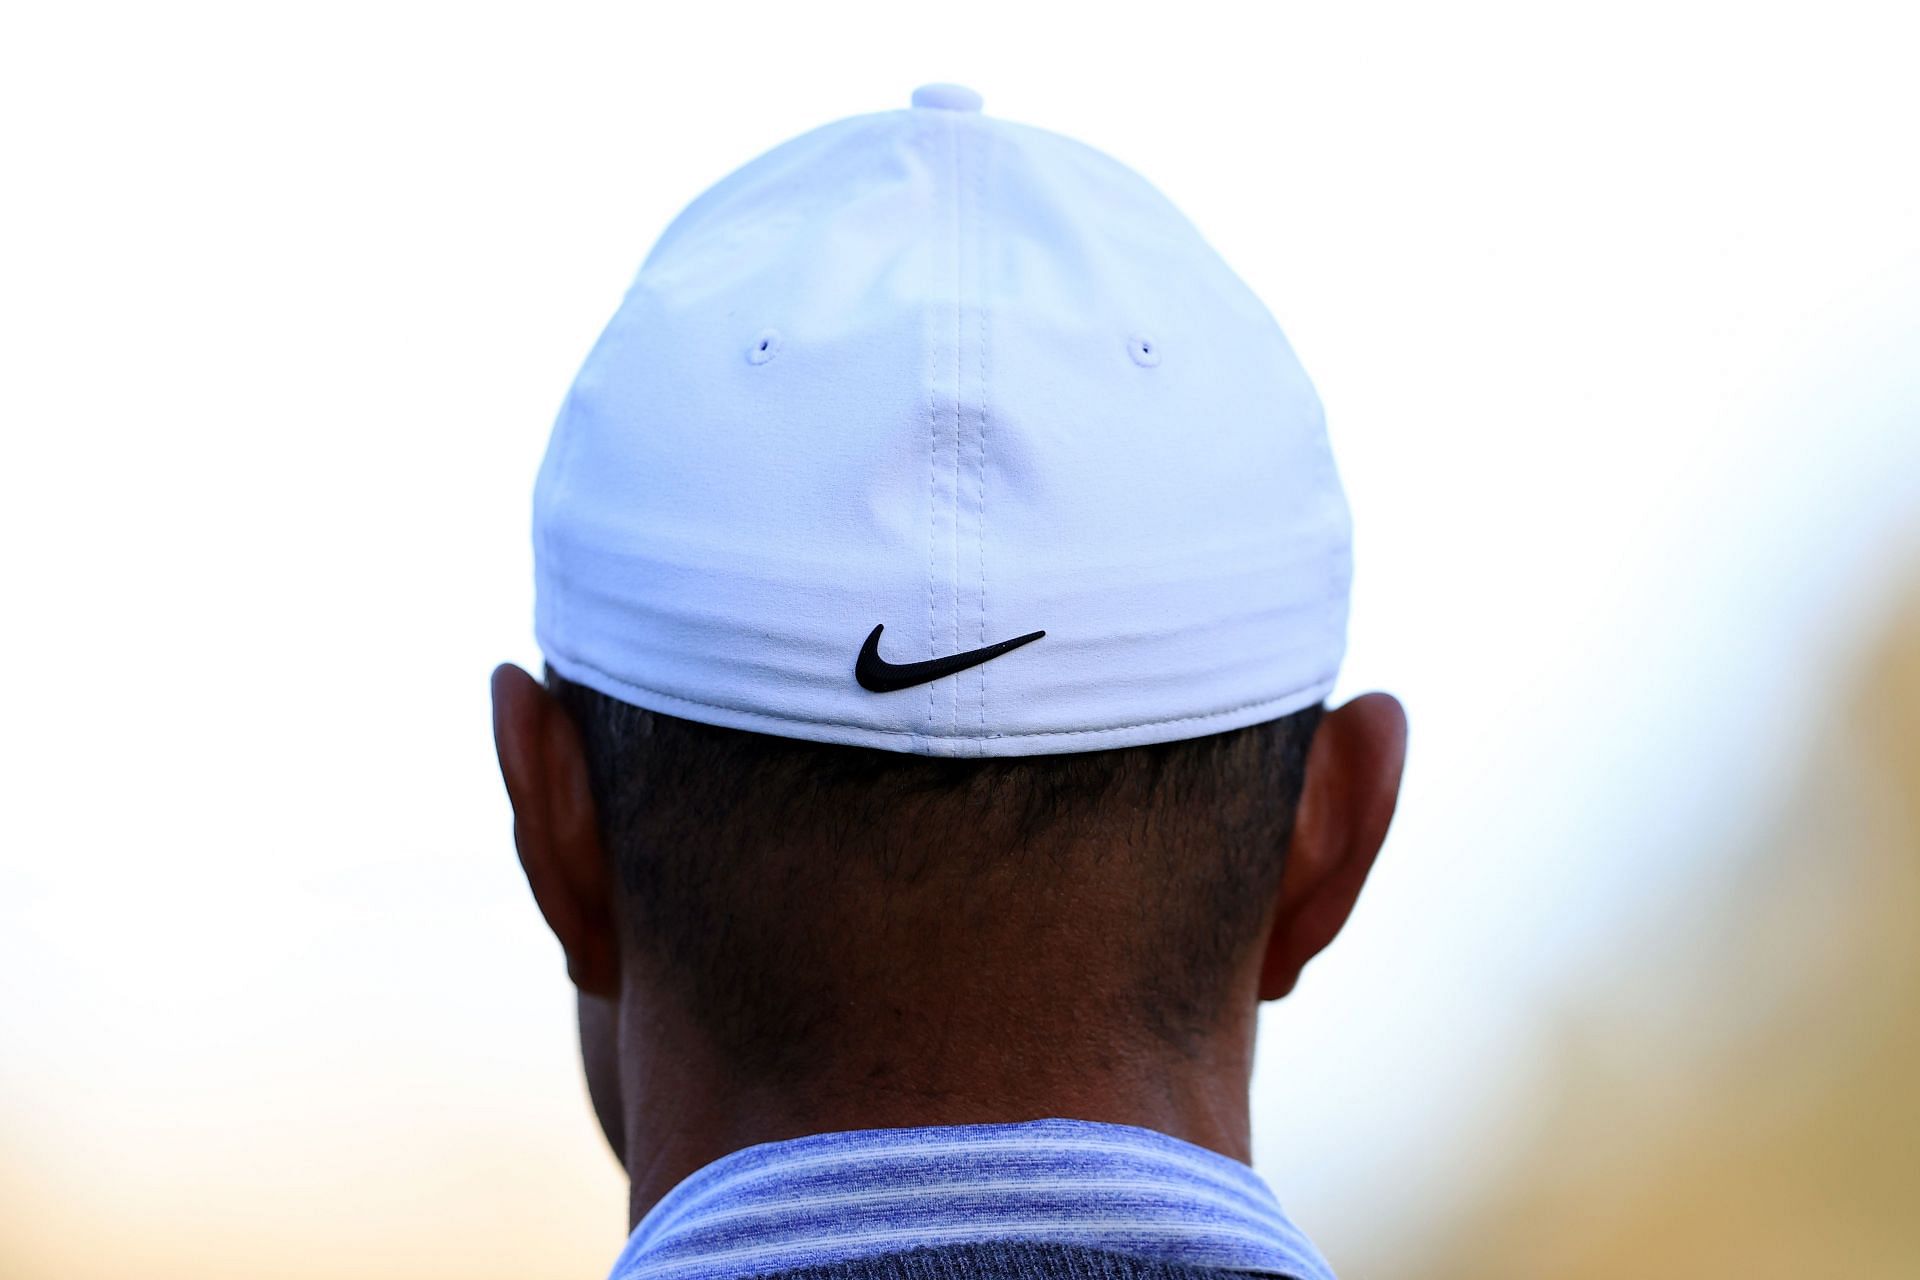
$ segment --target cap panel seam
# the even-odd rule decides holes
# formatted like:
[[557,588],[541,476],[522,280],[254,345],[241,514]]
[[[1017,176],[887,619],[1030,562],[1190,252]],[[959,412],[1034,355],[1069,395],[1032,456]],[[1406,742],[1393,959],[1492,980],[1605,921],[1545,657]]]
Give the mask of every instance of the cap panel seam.
[[[964,314],[966,254],[966,222],[963,209],[962,150],[963,136],[957,115],[949,111],[946,115],[951,159],[953,235],[953,434],[950,565],[949,586],[951,653],[961,650],[959,627],[962,463],[965,408],[964,381]],[[950,689],[949,737],[958,735],[961,681],[954,680]]]
[[[938,325],[937,308],[928,306],[926,323],[928,419],[929,436],[928,525],[927,598],[929,625],[928,658],[936,656],[937,632],[934,595],[937,536],[936,498],[937,492],[936,476],[938,456]],[[939,214],[938,169],[938,130],[928,134],[934,154],[930,156],[929,176],[934,185],[932,214],[936,220]],[[939,264],[939,236],[937,230],[927,238],[929,282],[937,279]],[[933,736],[936,701],[935,686],[930,682],[927,692],[926,732]]]
[[[987,598],[985,485],[989,407],[988,344],[988,255],[987,244],[989,217],[986,201],[986,169],[993,136],[987,129],[975,130],[980,152],[975,165],[976,282],[978,402],[978,465],[976,475],[976,545],[978,573],[979,643],[983,648],[987,643]],[[980,730],[984,734],[987,721],[987,665],[979,665],[978,702]]]

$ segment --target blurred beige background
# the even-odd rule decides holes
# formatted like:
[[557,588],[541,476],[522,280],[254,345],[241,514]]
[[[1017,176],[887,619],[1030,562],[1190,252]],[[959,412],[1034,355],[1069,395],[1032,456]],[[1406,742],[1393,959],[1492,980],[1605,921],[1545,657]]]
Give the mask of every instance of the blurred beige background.
[[1920,1273],[1920,818],[1920,575],[1915,575],[1897,614],[1866,648],[1847,694],[1808,743],[1804,770],[1770,806],[1769,833],[1670,931],[1623,944],[1618,966],[1568,996],[1556,1019],[1548,1071],[1513,1103],[1525,1136],[1518,1152],[1489,1174],[1433,1251],[1408,1249],[1385,1274],[1412,1277],[1801,1277],[1815,1275],[1894,1280]]

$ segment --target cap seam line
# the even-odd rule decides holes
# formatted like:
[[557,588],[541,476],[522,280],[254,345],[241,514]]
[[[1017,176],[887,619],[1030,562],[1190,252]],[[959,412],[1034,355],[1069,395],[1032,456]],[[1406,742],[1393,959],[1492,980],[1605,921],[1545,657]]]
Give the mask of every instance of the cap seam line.
[[[966,255],[966,232],[961,154],[964,136],[959,127],[956,113],[946,112],[952,185],[953,249],[952,272],[953,294],[953,435],[949,593],[950,607],[950,629],[953,651],[961,649],[959,627],[960,596],[959,591],[962,491],[962,464],[966,398],[964,394],[964,314]],[[954,681],[950,690],[949,737],[958,735],[961,681]]]
[[[936,310],[930,306],[926,312],[927,360],[926,373],[928,404],[929,448],[927,596],[929,624],[929,659],[936,657],[937,629],[934,598],[935,558],[937,539],[937,498],[938,416],[937,401],[938,379],[938,327]],[[929,738],[933,735],[936,707],[936,691],[929,683],[927,694],[926,734]],[[928,237],[929,278],[938,275],[937,238]],[[936,218],[940,212],[937,189],[934,196],[932,213]]]
[[[986,441],[989,419],[988,337],[987,242],[986,182],[987,158],[991,145],[991,135],[981,129],[974,132],[980,149],[975,168],[976,275],[978,406],[978,468],[976,474],[976,546],[979,577],[979,645],[987,645],[987,594],[985,501]],[[987,663],[977,667],[979,724],[984,734],[987,719]]]
[[618,685],[669,701],[771,721],[812,726],[843,728],[889,737],[929,737],[933,740],[994,741],[1040,737],[1080,736],[1215,719],[1292,698],[1337,678],[1337,670],[1292,690],[1213,711],[1077,729],[1041,729],[995,734],[925,735],[916,730],[895,730],[841,720],[795,716],[705,701],[661,690],[620,677],[587,662],[556,651],[549,656]]

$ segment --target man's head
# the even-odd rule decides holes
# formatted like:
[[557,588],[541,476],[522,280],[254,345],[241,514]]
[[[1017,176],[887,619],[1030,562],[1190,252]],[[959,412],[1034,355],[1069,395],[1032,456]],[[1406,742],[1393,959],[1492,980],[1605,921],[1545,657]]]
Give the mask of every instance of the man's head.
[[[634,707],[550,674],[546,687],[506,666],[494,676],[496,738],[524,869],[585,998],[672,1006],[743,1089],[837,1092],[944,1089],[942,1054],[961,1054],[982,1082],[1018,1064],[988,1063],[1000,1051],[1031,1053],[1020,1027],[1048,1027],[1143,1063],[1213,1055],[1247,1037],[1256,1001],[1284,996],[1348,917],[1388,826],[1397,793],[1406,729],[1397,702],[1374,694],[1325,715],[1318,706],[1226,733],[1138,747],[1032,757],[950,760],[792,740],[698,724]],[[591,1002],[583,1007],[583,1042],[602,1122],[619,1148],[612,1023]]]
[[[1313,386],[1268,310],[1166,198],[1125,166],[1068,138],[982,115],[977,94],[934,85],[905,109],[842,120],[775,147],[694,200],[659,239],[563,403],[535,489],[536,633],[550,670],[546,685],[510,668],[495,676],[496,727],[526,872],[580,985],[591,1076],[604,1103],[616,1041],[622,1091],[703,1095],[722,1119],[748,1093],[809,1096],[805,1122],[874,1116],[873,1097],[944,1099],[943,1115],[1101,1104],[1239,1147],[1257,1002],[1283,994],[1347,918],[1392,812],[1404,728],[1397,704],[1378,695],[1323,713],[1344,651],[1351,563],[1349,514]],[[821,1100],[835,1094],[867,1100],[843,1115]]]

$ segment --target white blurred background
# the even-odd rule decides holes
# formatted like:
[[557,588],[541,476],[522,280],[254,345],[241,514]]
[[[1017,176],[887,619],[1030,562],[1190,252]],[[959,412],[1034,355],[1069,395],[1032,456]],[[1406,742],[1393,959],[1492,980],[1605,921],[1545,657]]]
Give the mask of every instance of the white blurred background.
[[[1081,137],[1160,184],[1269,303],[1319,386],[1356,514],[1358,573],[1345,695],[1387,687],[1408,704],[1414,737],[1401,818],[1350,931],[1265,1022],[1255,1095],[1256,1166],[1347,1275],[1567,1275],[1616,1249],[1635,1274],[1907,1276],[1920,1269],[1920,1054],[1916,1032],[1920,758],[1920,18],[1901,4],[1064,5],[16,6],[0,19],[0,656],[11,679],[0,720],[0,1273],[12,1278],[604,1275],[624,1235],[625,1185],[589,1119],[560,956],[523,891],[488,736],[487,671],[505,658],[532,665],[529,494],[560,396],[654,237],[689,198],[760,150],[834,117],[899,106],[927,80],[970,84],[992,113]],[[1852,1128],[1807,1099],[1864,1098]]]

